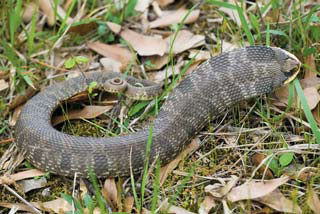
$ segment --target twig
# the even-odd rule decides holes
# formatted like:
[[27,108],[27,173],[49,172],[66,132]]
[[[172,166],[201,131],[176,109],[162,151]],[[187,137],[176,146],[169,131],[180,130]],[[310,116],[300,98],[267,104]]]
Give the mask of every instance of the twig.
[[25,204],[32,209],[33,212],[34,210],[34,213],[41,214],[42,214],[41,211],[40,211],[33,205],[20,196],[20,195],[7,185],[5,184],[3,184],[4,187],[15,196],[19,199]]

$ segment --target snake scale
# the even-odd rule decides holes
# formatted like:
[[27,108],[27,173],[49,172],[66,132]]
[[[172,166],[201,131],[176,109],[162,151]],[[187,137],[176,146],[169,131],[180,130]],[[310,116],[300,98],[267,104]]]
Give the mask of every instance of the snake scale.
[[[163,164],[167,163],[178,155],[185,146],[189,143],[191,138],[205,126],[209,119],[217,116],[236,103],[258,95],[268,93],[292,80],[296,75],[300,62],[295,56],[280,48],[260,46],[251,46],[233,50],[212,58],[201,64],[195,71],[188,75],[175,87],[166,100],[153,123],[152,142],[150,154],[150,163],[158,156]],[[24,153],[27,160],[39,169],[66,176],[72,176],[76,173],[82,177],[87,177],[89,166],[95,172],[98,177],[107,177],[126,176],[130,175],[130,156],[133,173],[139,173],[143,169],[146,156],[146,145],[150,131],[148,127],[132,134],[107,138],[83,137],[69,135],[58,131],[51,124],[51,115],[61,102],[80,92],[87,90],[91,82],[96,81],[103,89],[110,79],[117,78],[126,82],[134,81],[134,77],[126,77],[121,74],[113,72],[89,72],[84,75],[51,85],[28,101],[24,106],[16,125],[16,140],[18,148]]]

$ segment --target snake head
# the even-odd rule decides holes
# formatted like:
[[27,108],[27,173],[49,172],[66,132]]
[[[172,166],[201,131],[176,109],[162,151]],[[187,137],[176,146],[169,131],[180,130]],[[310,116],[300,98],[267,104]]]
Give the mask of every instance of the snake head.
[[297,75],[298,74],[300,69],[301,63],[296,56],[295,56],[289,52],[280,48],[274,47],[271,48],[274,50],[276,57],[276,59],[281,66],[281,70],[286,78],[283,83],[283,84],[287,84],[291,82]]

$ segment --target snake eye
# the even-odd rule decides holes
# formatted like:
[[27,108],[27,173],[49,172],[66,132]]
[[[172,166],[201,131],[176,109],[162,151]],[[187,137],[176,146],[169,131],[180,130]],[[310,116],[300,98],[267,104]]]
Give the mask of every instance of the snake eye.
[[104,89],[109,92],[113,93],[117,93],[122,92],[125,90],[126,90],[127,86],[127,82],[124,80],[118,77],[113,78],[109,79],[104,83]]
[[112,78],[110,81],[111,84],[118,85],[122,85],[123,84],[123,80],[117,77],[116,78]]

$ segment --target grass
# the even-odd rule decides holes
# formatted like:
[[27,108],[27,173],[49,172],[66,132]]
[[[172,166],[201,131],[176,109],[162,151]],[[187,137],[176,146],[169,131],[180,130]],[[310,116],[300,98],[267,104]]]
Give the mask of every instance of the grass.
[[[265,177],[264,172],[260,172],[252,162],[251,157],[258,152],[266,155],[263,165],[272,171],[275,178],[290,172],[291,168],[319,168],[319,154],[314,150],[300,153],[296,151],[280,152],[298,143],[290,142],[288,135],[304,139],[306,144],[320,143],[320,135],[317,122],[311,111],[298,79],[289,88],[289,102],[281,114],[271,109],[272,101],[264,96],[240,104],[229,110],[227,114],[214,119],[203,131],[200,138],[204,143],[198,151],[180,162],[175,172],[171,173],[164,184],[160,187],[160,163],[157,158],[152,173],[148,175],[150,159],[147,158],[145,168],[140,181],[133,174],[130,178],[130,185],[126,185],[126,192],[120,192],[122,201],[126,196],[133,195],[135,203],[136,212],[142,212],[143,208],[147,208],[153,213],[166,213],[165,209],[160,211],[161,200],[168,198],[170,204],[185,208],[196,213],[206,194],[204,189],[209,184],[216,184],[214,180],[206,179],[206,177],[225,179],[233,175],[241,176],[241,183],[251,179],[260,179]],[[314,55],[317,68],[319,68],[318,40],[320,40],[319,19],[316,14],[320,9],[320,5],[314,6],[307,14],[301,11],[302,1],[294,1],[290,13],[275,0],[261,6],[255,11],[248,12],[243,0],[233,4],[221,1],[207,0],[201,5],[189,5],[190,11],[177,26],[172,26],[174,33],[170,48],[168,68],[175,65],[176,57],[173,53],[173,44],[179,32],[186,27],[194,32],[205,34],[209,41],[213,32],[217,37],[217,45],[207,44],[201,48],[214,53],[227,41],[237,44],[280,46],[296,54],[301,59]],[[39,80],[44,87],[46,78],[43,72],[47,72],[52,68],[39,66],[33,63],[33,59],[49,64],[51,54],[55,52],[58,44],[66,47],[87,41],[88,37],[79,35],[75,37],[68,31],[71,25],[67,24],[67,19],[77,14],[77,1],[73,0],[64,18],[57,16],[57,6],[60,1],[54,0],[54,8],[57,24],[52,27],[44,27],[43,32],[37,31],[37,9],[33,14],[28,28],[22,21],[19,15],[22,11],[22,0],[9,0],[7,4],[1,3],[0,15],[2,24],[0,26],[0,71],[8,72],[11,76],[5,80],[12,81],[13,87],[0,100],[0,141],[14,136],[13,128],[8,125],[14,110],[8,111],[8,106],[13,95],[21,94]],[[46,201],[62,195],[68,202],[74,205],[78,213],[83,213],[86,208],[91,214],[96,206],[103,213],[108,213],[108,206],[100,191],[100,181],[91,175],[95,195],[80,199],[71,196],[72,181],[66,180],[63,188],[59,188],[60,176],[52,176],[50,180],[53,191],[49,198],[40,197],[40,191],[25,196],[28,201],[39,200]],[[123,8],[119,9],[109,1],[108,9],[106,13],[93,20],[101,31],[90,34],[90,39],[99,39],[110,42],[121,42],[129,47],[135,56],[134,62],[129,65],[125,73],[130,75],[136,63],[141,64],[139,57],[128,43],[120,39],[105,28],[104,21],[110,21],[130,27],[133,21],[138,20],[138,14],[133,10],[138,0],[130,0]],[[141,116],[150,102],[141,101],[127,108],[129,117],[122,123],[116,119],[110,118],[115,128],[109,131],[104,121],[94,120],[72,121],[68,122],[63,126],[66,132],[82,135],[100,135],[102,131],[108,135],[118,135],[121,131],[132,132],[128,126],[131,121]],[[309,187],[319,193],[320,175],[318,171],[309,179],[302,181],[297,179],[281,188],[288,198],[301,206],[304,213],[311,213],[310,209],[305,203]],[[162,96],[158,97],[153,108],[142,117],[147,121],[157,113],[160,105],[194,61],[195,57],[182,68],[180,75],[174,76],[170,85],[166,79],[166,89]],[[250,201],[241,205],[229,202],[228,207],[235,213],[245,213],[256,209]],[[240,16],[241,28],[223,12],[217,10],[220,6],[232,10]],[[183,24],[189,14],[196,8],[201,8],[201,18],[194,24]],[[0,186],[1,201],[18,201]],[[88,1],[87,9],[92,16],[97,10],[99,0]],[[211,212],[220,214],[225,209],[219,203]],[[294,106],[294,90],[300,101],[299,109]],[[17,39],[21,32],[25,32],[26,40],[21,42]],[[33,55],[49,48],[48,54],[33,57]],[[150,137],[145,147],[149,154],[152,142]],[[209,21],[215,18],[223,18],[222,23]],[[0,155],[8,148],[0,144]],[[259,132],[256,128],[267,128],[268,132]],[[122,178],[115,179],[120,187],[123,183]],[[303,126],[304,120],[310,125],[311,129]],[[309,68],[307,64],[302,66],[302,72]],[[144,122],[139,121],[137,127],[142,127]],[[76,54],[87,53],[87,49]],[[268,12],[268,17],[262,17]],[[150,136],[154,130],[150,129]],[[248,132],[241,131],[248,128]],[[72,58],[75,53],[70,53]]]

